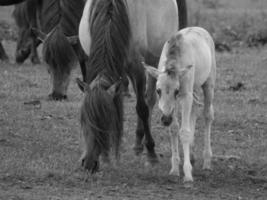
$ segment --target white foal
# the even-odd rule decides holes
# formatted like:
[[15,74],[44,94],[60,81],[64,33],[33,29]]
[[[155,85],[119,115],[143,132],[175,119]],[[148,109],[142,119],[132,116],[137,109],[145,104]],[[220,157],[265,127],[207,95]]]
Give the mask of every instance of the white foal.
[[[180,140],[182,144],[184,155],[184,163],[183,167],[184,175],[184,181],[193,181],[192,172],[192,166],[190,160],[190,148],[193,144],[196,118],[196,110],[195,105],[197,101],[195,93],[201,87],[204,94],[204,116],[205,120],[204,141],[204,149],[203,156],[204,158],[203,169],[210,169],[212,153],[211,147],[210,132],[212,122],[214,118],[213,104],[214,90],[216,75],[216,70],[215,51],[213,39],[205,29],[198,27],[190,27],[181,30],[171,37],[165,44],[163,48],[159,64],[158,69],[144,64],[149,74],[158,79],[157,80],[156,90],[159,98],[159,108],[163,113],[161,120],[164,126],[168,126],[172,125],[179,128],[177,117],[178,106],[181,106],[181,127],[179,132]],[[171,126],[169,130],[171,138],[172,160],[171,158],[172,168],[169,174],[180,175],[179,168],[180,159],[178,147],[178,133],[171,130]]]

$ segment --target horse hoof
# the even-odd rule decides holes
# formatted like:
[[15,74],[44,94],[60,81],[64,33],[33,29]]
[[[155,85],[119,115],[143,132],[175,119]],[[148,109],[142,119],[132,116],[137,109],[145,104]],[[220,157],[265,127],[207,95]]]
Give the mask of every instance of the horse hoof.
[[40,59],[36,58],[35,58],[31,60],[32,64],[35,65],[41,64],[41,63]]
[[204,161],[202,169],[205,170],[211,170],[211,161]]
[[175,169],[176,168],[172,168],[169,173],[169,175],[174,176],[178,176],[179,178],[180,174],[179,168]]
[[134,149],[133,147],[136,157],[137,156],[141,155],[144,149],[144,147],[141,143],[140,145],[135,145]]
[[48,96],[49,100],[58,101],[66,100],[67,99],[67,95],[64,95],[56,93],[53,92],[53,93]]
[[188,189],[192,189],[193,187],[193,181],[184,181],[183,185],[184,187],[184,188]]
[[148,159],[146,163],[145,162],[146,166],[150,166],[149,165],[153,167],[157,165],[159,162],[159,161],[156,155],[152,156],[148,156]]

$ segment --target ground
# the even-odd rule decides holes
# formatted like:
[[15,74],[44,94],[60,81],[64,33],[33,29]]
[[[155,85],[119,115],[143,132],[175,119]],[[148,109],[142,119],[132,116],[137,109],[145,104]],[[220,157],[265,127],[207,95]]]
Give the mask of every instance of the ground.
[[[199,119],[197,123],[195,146],[196,162],[194,168],[194,184],[192,188],[185,188],[181,178],[169,176],[171,151],[167,130],[160,125],[160,112],[156,106],[153,114],[152,131],[156,144],[156,151],[160,158],[160,163],[155,167],[151,169],[144,166],[145,154],[138,158],[134,155],[132,148],[134,143],[136,120],[134,95],[130,98],[125,98],[124,136],[121,154],[121,163],[117,166],[102,166],[101,172],[94,176],[89,176],[79,169],[80,141],[79,111],[83,95],[75,84],[75,78],[81,76],[78,66],[72,75],[72,79],[68,94],[68,101],[59,102],[49,101],[47,97],[51,86],[45,64],[32,66],[28,60],[23,66],[14,64],[15,41],[5,40],[4,45],[10,58],[10,63],[0,62],[0,187],[0,199],[7,200],[57,200],[132,199],[159,200],[164,199],[195,200],[233,199],[244,200],[267,199],[267,70],[267,46],[249,48],[245,46],[236,47],[230,52],[217,53],[218,74],[215,95],[215,119],[212,129],[212,148],[215,156],[212,163],[214,169],[210,172],[202,171],[203,123],[201,116],[201,106],[199,110]],[[1,15],[5,16],[4,20],[9,21],[10,11],[9,6],[0,9]],[[233,156],[229,159],[221,159],[222,156]],[[262,1],[257,1],[260,6]]]

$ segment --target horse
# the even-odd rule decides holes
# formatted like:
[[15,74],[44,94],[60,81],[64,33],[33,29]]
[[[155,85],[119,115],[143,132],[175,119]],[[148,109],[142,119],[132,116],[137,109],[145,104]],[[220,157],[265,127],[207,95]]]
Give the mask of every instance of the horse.
[[147,150],[147,164],[154,165],[158,162],[158,157],[155,151],[155,143],[151,133],[150,127],[151,113],[156,100],[155,87],[156,80],[150,75],[146,81],[146,73],[142,64],[142,60],[151,65],[157,65],[163,45],[168,38],[178,30],[178,11],[186,9],[186,7],[177,7],[177,2],[172,0],[139,0],[135,1],[127,0],[87,0],[79,26],[79,38],[82,46],[85,52],[88,56],[88,62],[86,66],[86,81],[77,80],[78,85],[85,95],[82,103],[80,120],[81,124],[83,144],[83,152],[80,159],[82,167],[94,174],[100,167],[100,159],[102,156],[104,162],[108,162],[111,149],[119,159],[119,147],[120,147],[123,129],[123,82],[128,76],[132,84],[136,97],[137,126],[136,133],[136,139],[134,147],[134,151],[136,155],[140,155],[143,151],[145,146]]
[[[178,145],[178,134],[182,144],[184,156],[184,163],[183,167],[184,177],[184,181],[189,183],[193,181],[192,172],[192,166],[190,160],[190,147],[193,146],[195,127],[197,117],[196,110],[197,104],[201,104],[198,97],[198,92],[201,87],[204,95],[204,119],[205,123],[204,138],[204,149],[203,156],[204,158],[203,169],[211,169],[211,160],[212,156],[211,143],[211,126],[214,119],[213,101],[216,76],[215,46],[212,38],[208,32],[204,29],[199,27],[189,27],[176,32],[164,45],[159,64],[157,69],[144,63],[145,67],[149,74],[157,79],[156,90],[159,99],[158,106],[162,113],[161,121],[164,126],[169,127],[169,131],[171,139],[172,159],[171,157],[172,166],[170,174],[180,176],[179,168],[180,160]],[[177,116],[179,105],[181,108],[181,127],[179,132],[172,132],[170,127],[179,127]]]
[[15,56],[17,64],[21,64],[29,57],[32,63],[35,64],[40,64],[40,60],[37,52],[37,48],[41,42],[33,33],[32,35],[32,28],[37,28],[38,26],[38,1],[34,0],[28,0],[28,1],[15,5],[15,8],[12,14],[18,27],[18,37],[16,51]]
[[70,75],[74,65],[78,59],[82,71],[83,79],[85,79],[85,64],[87,57],[83,51],[78,40],[72,38],[77,38],[79,22],[82,15],[83,9],[85,3],[84,0],[35,0],[0,0],[0,5],[11,5],[25,1],[35,3],[37,4],[37,13],[39,13],[38,17],[40,22],[40,27],[33,28],[32,32],[37,38],[43,42],[43,56],[44,60],[48,65],[48,71],[51,76],[53,88],[49,98],[53,100],[62,100],[67,99],[67,91],[70,80]]

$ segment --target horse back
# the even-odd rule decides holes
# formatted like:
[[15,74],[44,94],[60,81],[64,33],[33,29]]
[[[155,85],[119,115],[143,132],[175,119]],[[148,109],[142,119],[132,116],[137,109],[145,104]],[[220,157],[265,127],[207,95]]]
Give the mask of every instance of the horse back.
[[157,57],[159,57],[163,46],[166,40],[178,30],[178,10],[177,5],[175,0],[138,0],[140,1],[127,0],[129,16],[132,34],[132,41],[135,47],[141,50],[141,52],[148,52],[152,54]]
[[213,70],[214,72],[216,67],[215,60],[215,49],[213,40],[209,33],[204,29],[199,27],[191,27],[183,29],[182,30],[178,32],[178,34],[182,34],[185,41],[183,44],[186,46],[185,49],[185,53],[182,59],[184,59],[184,63],[190,64],[194,65],[195,70],[194,75],[194,79],[195,85],[201,86],[207,79],[213,76]]

